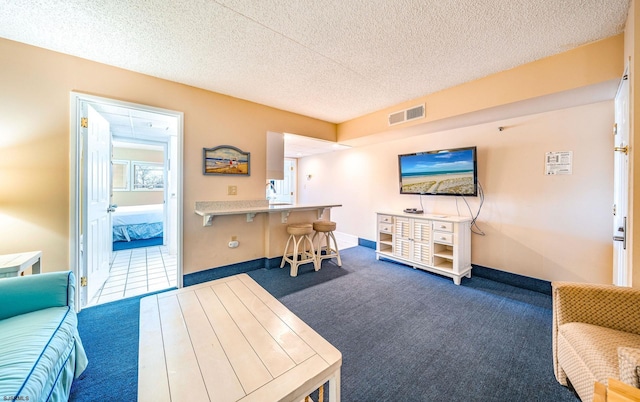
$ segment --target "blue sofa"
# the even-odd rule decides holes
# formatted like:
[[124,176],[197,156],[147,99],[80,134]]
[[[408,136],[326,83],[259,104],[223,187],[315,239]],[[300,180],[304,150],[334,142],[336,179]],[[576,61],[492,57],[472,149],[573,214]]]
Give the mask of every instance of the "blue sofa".
[[0,280],[0,400],[45,401],[68,401],[72,381],[84,371],[88,361],[77,330],[77,318],[74,307],[75,287],[75,279],[72,271],[47,273]]

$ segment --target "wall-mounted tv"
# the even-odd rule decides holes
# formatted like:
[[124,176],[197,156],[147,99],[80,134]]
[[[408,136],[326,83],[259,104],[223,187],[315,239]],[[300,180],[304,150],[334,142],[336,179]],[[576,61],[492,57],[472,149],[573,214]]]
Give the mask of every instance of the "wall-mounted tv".
[[400,194],[472,196],[478,196],[477,179],[476,147],[469,147],[404,154],[398,156],[399,168]]

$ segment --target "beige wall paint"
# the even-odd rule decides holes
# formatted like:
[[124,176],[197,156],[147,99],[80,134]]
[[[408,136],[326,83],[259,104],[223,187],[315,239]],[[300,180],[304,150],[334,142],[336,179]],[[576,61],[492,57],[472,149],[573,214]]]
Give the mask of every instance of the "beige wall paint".
[[[340,202],[344,205],[332,211],[333,220],[337,222],[339,231],[375,241],[375,212],[380,211],[398,212],[407,207],[420,207],[420,196],[399,195],[397,154],[474,145],[478,147],[479,179],[487,195],[478,222],[486,236],[472,235],[472,263],[545,280],[572,280],[597,283],[612,283],[611,209],[613,186],[613,164],[611,126],[613,122],[613,101],[608,101],[589,105],[419,136],[301,159],[299,163],[299,196],[301,202],[317,201]],[[544,176],[544,155],[550,151],[573,151],[574,163],[572,176]],[[470,215],[464,201],[457,197],[422,196],[426,213]],[[478,211],[479,199],[471,196],[468,200],[473,211]],[[504,131],[498,131],[499,126],[507,127]],[[305,177],[309,174],[313,176],[308,182]]]
[[[158,191],[130,190],[128,191],[113,191],[112,196],[112,202],[119,206],[134,206],[139,205],[162,204],[164,201],[164,191]],[[129,174],[130,178],[133,167],[132,162],[137,161],[160,163],[164,163],[163,151],[129,148],[113,147],[113,159],[130,161]]]
[[[44,271],[68,269],[69,92],[74,91],[184,112],[184,269],[186,273],[272,255],[271,245],[267,251],[264,240],[266,216],[258,215],[254,222],[247,222],[244,216],[215,217],[213,227],[203,228],[199,217],[192,212],[195,201],[264,198],[266,131],[290,132],[336,141],[336,125],[226,96],[5,40],[0,39],[0,76],[4,82],[0,96],[0,184],[12,190],[0,192],[0,253],[42,249]],[[607,80],[621,73],[622,38],[618,36],[541,62],[537,62],[427,97],[427,116],[435,110],[437,118],[453,117],[462,113]],[[397,199],[397,166],[385,169],[378,168],[379,158],[398,148],[413,149],[413,138],[378,146],[379,152],[366,147],[346,151],[333,165],[340,166],[328,188],[343,189],[337,201],[332,191],[320,191],[317,187],[324,174],[318,168],[325,156],[306,161],[305,168],[318,172],[310,182],[300,183],[300,194],[308,190],[314,194],[313,202],[342,202],[346,206],[333,211],[342,231],[373,240],[374,222],[371,213],[381,207],[406,208],[406,198]],[[485,231],[493,233],[490,248],[508,250],[502,254],[478,255],[480,248],[474,248],[474,263],[545,279],[558,259],[561,267],[568,266],[564,259],[575,261],[582,252],[555,251],[536,234],[537,241],[525,241],[529,232],[513,223],[517,214],[530,212],[518,205],[520,186],[500,188],[497,211],[507,204],[506,217],[495,218],[486,205],[480,220],[487,219]],[[233,145],[251,153],[251,177],[222,177],[201,175],[201,148],[222,144]],[[387,109],[341,125],[338,129],[343,139],[375,134],[386,122]],[[451,133],[459,133],[460,143],[466,136],[495,153],[501,154],[505,136],[476,141],[476,135],[483,125],[429,135],[426,144],[452,146],[448,139]],[[376,167],[376,176],[364,186],[355,186],[362,173],[359,165]],[[518,244],[526,262],[533,255],[538,262],[519,266],[510,265],[518,256],[510,251]],[[445,213],[455,207],[441,200],[425,206]],[[594,248],[596,266],[603,264],[606,246]],[[237,236],[242,246],[232,251],[226,247],[231,236]],[[612,122],[612,109],[609,115],[593,122],[592,127]],[[598,267],[589,281],[608,281]],[[227,185],[237,185],[237,197],[227,195]],[[588,203],[588,209],[600,210],[603,200]],[[545,223],[535,233],[556,233]],[[356,212],[346,222],[340,211]],[[570,268],[566,277],[576,276],[575,268]],[[571,72],[568,87],[565,80],[567,71]],[[470,106],[460,100],[475,99]],[[545,139],[543,134],[535,132],[533,137]],[[543,88],[533,94],[527,88]],[[598,231],[596,244],[602,242]],[[569,236],[570,244],[578,238]],[[388,183],[394,183],[390,194]],[[270,245],[279,243],[271,238]],[[388,109],[396,110],[405,104]]]
[[[266,131],[288,132],[335,141],[336,125],[318,120],[230,97],[148,76],[6,40],[0,39],[0,182],[0,254],[42,249],[43,272],[69,269],[69,108],[70,92],[73,91],[184,112],[184,273],[265,256],[260,222],[246,223],[239,217],[219,219],[212,228],[202,228],[202,219],[193,212],[196,200],[264,199]],[[247,177],[202,176],[202,148],[223,144],[235,146],[251,153],[251,175]],[[230,253],[227,247],[229,233],[222,229],[227,224],[234,224],[242,246]],[[227,195],[227,185],[236,185],[239,193],[235,197]]]

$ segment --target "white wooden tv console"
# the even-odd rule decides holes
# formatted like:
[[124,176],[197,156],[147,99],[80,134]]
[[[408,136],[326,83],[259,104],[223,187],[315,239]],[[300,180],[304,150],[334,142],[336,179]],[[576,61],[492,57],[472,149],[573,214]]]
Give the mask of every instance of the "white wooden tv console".
[[376,259],[385,258],[409,265],[413,267],[452,278],[455,284],[459,285],[463,276],[471,278],[471,218],[455,216],[400,213],[377,212],[377,230]]

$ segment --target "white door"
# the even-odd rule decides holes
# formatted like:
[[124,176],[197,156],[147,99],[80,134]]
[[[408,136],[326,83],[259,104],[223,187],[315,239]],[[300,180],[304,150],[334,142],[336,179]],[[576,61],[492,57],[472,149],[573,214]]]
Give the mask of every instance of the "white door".
[[296,176],[297,178],[296,169],[296,159],[286,158],[284,160],[284,176],[283,180],[270,180],[275,189],[275,193],[276,197],[275,202],[292,204],[296,202]]
[[629,127],[629,84],[628,73],[626,73],[621,80],[615,100],[614,153],[614,185],[613,226],[614,253],[613,270],[613,284],[620,286],[631,286],[631,267],[629,266],[628,255],[629,246],[627,242],[628,192],[629,174],[629,157],[628,153]]
[[296,159],[285,158],[284,163],[284,181],[285,183],[283,191],[284,197],[284,201],[288,203],[294,204],[297,198],[296,195],[296,189],[297,173],[296,171],[297,163]]
[[84,145],[84,175],[82,182],[84,205],[83,233],[84,243],[83,263],[87,280],[87,302],[90,302],[108,278],[112,246],[110,206],[111,194],[111,136],[109,123],[89,104],[83,102],[82,107],[83,115],[87,118],[88,124],[84,124],[82,133],[85,138]]
[[178,240],[177,236],[178,230],[178,223],[177,219],[178,213],[178,194],[179,190],[178,185],[178,154],[177,137],[172,136],[169,141],[168,148],[165,152],[165,168],[167,169],[165,186],[167,193],[165,193],[165,202],[166,244],[168,245],[170,255],[176,255],[178,248]]

